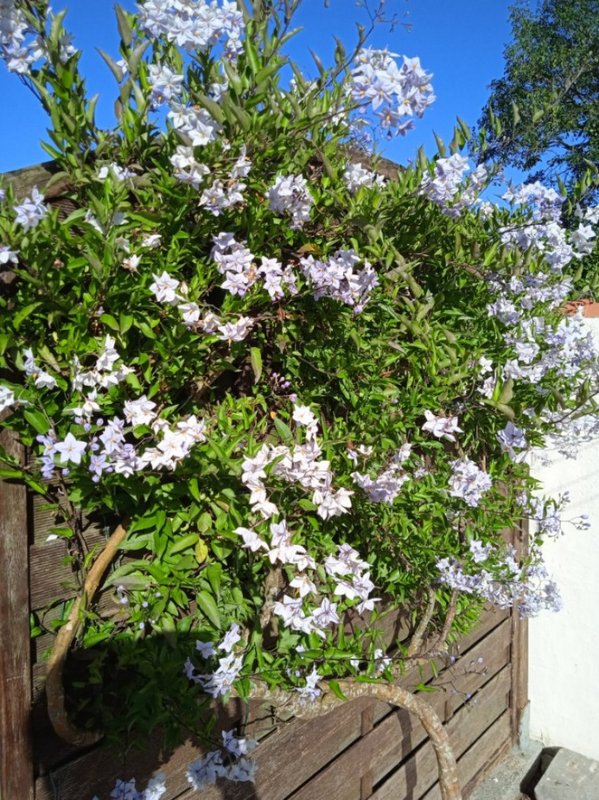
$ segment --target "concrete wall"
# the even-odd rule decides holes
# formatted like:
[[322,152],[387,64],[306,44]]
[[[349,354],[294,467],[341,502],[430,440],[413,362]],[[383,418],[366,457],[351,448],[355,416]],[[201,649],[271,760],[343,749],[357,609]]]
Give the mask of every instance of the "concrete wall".
[[[556,495],[568,490],[572,500],[563,515],[565,519],[586,513],[591,515],[591,530],[578,531],[566,523],[564,536],[555,541],[547,541],[543,547],[548,569],[559,585],[564,603],[564,609],[556,614],[545,612],[530,621],[529,695],[530,699],[530,736],[549,746],[564,746],[599,761],[599,438],[594,442],[583,445],[576,460],[567,459],[554,452],[545,451],[542,456],[551,460],[547,465],[537,453],[531,457],[531,472],[543,481],[545,495]],[[599,319],[586,319],[587,323],[599,342]]]

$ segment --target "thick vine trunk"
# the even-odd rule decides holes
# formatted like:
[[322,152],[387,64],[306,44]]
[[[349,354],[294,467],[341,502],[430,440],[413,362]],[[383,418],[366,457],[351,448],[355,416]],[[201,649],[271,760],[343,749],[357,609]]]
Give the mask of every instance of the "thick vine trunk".
[[67,622],[59,630],[47,666],[46,684],[47,710],[52,725],[57,735],[71,744],[81,747],[91,745],[103,737],[101,732],[79,730],[71,723],[66,712],[63,679],[64,664],[70,647],[82,624],[82,614],[93,598],[104,573],[114,558],[119,546],[126,536],[126,520],[113,531],[102,551],[97,557],[86,576],[81,594],[77,597],[71,609]]
[[[434,748],[438,766],[440,787],[442,800],[462,800],[462,794],[458,777],[456,760],[446,731],[439,717],[427,702],[415,694],[397,685],[378,683],[371,684],[349,680],[342,680],[337,683],[343,694],[349,700],[365,697],[377,699],[406,710],[418,718],[426,731]],[[270,690],[265,684],[253,683],[250,698],[261,699],[302,719],[313,719],[328,713],[346,701],[335,695],[322,681],[319,685],[323,692],[320,698],[309,704],[299,697],[293,697],[287,692],[279,690]]]

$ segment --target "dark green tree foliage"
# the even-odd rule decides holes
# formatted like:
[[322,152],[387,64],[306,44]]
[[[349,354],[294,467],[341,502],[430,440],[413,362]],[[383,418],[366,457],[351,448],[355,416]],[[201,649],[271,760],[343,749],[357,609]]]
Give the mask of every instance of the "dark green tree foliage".
[[537,170],[530,177],[556,183],[562,180],[569,186],[595,168],[599,160],[599,0],[542,0],[533,11],[528,3],[519,3],[510,9],[513,42],[505,48],[505,71],[502,78],[491,83],[491,94],[480,121],[488,147],[486,156],[525,170]]

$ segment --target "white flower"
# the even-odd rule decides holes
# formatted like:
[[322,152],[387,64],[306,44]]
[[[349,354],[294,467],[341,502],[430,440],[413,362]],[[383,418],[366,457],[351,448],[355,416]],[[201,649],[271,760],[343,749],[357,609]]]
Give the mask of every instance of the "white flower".
[[124,180],[135,176],[135,173],[127,167],[122,167],[113,162],[113,163],[101,167],[97,174],[97,178],[100,180],[104,180],[111,176],[116,180],[120,182],[124,181]]
[[278,214],[283,214],[287,212],[291,215],[293,228],[301,228],[304,223],[309,220],[310,210],[313,200],[308,190],[307,182],[303,176],[284,175],[278,175],[273,186],[269,190],[267,196],[271,210]]
[[241,536],[243,540],[243,547],[252,551],[252,552],[256,552],[260,549],[268,550],[268,544],[253,531],[244,527],[237,527],[234,532]]
[[147,399],[146,395],[143,395],[135,401],[125,401],[123,410],[126,420],[134,426],[145,425],[150,425],[156,416],[154,409],[156,405],[154,402]]
[[302,700],[306,702],[312,702],[318,698],[321,694],[321,690],[317,686],[318,681],[323,678],[317,672],[315,667],[313,667],[312,671],[306,678],[306,685],[303,687],[298,687],[295,691],[299,693]]
[[207,659],[217,654],[212,642],[205,642],[197,639],[196,644],[196,650],[200,653],[203,658]]
[[298,589],[300,597],[304,597],[311,593],[316,594],[316,586],[305,573],[300,573],[290,582],[290,586]]
[[452,433],[463,431],[458,425],[458,420],[457,416],[441,417],[443,416],[436,417],[430,410],[426,410],[424,413],[427,420],[422,427],[423,430],[430,432],[437,438],[444,438],[455,443],[456,440]]
[[60,460],[62,464],[71,463],[80,464],[82,457],[87,446],[87,443],[76,439],[71,433],[68,433],[64,440],[54,443],[54,450],[61,456]]
[[0,248],[0,265],[6,265],[10,263],[18,264],[18,257],[17,252],[12,250],[6,245],[2,245]]
[[5,386],[0,385],[0,412],[1,412],[10,407],[16,403],[16,399],[14,394],[12,390]]
[[40,221],[47,215],[49,208],[43,203],[44,197],[35,186],[32,190],[31,196],[26,198],[21,204],[15,206],[14,210],[16,214],[16,222],[23,226],[24,230],[27,231],[37,226]]
[[165,302],[171,304],[175,304],[177,300],[176,290],[179,288],[180,282],[172,277],[164,271],[160,276],[153,274],[154,282],[149,287],[155,296],[158,302]]
[[249,333],[255,322],[252,318],[240,316],[237,321],[218,325],[218,329],[222,335],[219,338],[223,341],[237,342],[244,340]]
[[237,623],[233,623],[229,630],[219,644],[217,648],[228,653],[230,653],[236,643],[242,639],[239,633],[240,628]]
[[492,479],[487,473],[479,469],[476,464],[467,458],[461,460],[457,460],[452,463],[452,474],[449,483],[451,496],[462,498],[470,507],[478,507],[482,496],[492,485]]
[[308,428],[317,426],[317,420],[314,414],[307,406],[295,405],[292,418],[295,422]]

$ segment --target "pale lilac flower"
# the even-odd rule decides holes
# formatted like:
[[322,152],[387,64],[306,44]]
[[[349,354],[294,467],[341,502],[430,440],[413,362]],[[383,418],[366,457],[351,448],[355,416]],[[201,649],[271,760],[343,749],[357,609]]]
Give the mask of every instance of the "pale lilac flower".
[[456,439],[452,434],[463,431],[458,425],[458,420],[457,416],[449,416],[447,417],[434,415],[430,410],[425,410],[424,414],[427,421],[423,424],[422,429],[433,434],[437,438],[444,438],[455,443]]
[[54,443],[53,447],[54,451],[60,455],[61,464],[72,463],[79,465],[88,443],[76,439],[71,433],[68,433],[64,440]]
[[218,329],[222,335],[219,338],[223,341],[236,342],[243,341],[247,336],[255,323],[254,319],[248,317],[240,316],[236,322],[231,322],[218,325]]
[[174,306],[178,299],[176,292],[180,285],[179,280],[172,278],[168,273],[164,272],[160,275],[153,274],[154,282],[150,286],[150,291],[155,295],[157,302],[165,302]]
[[35,186],[30,195],[20,204],[15,206],[14,210],[16,214],[16,223],[20,224],[26,232],[37,226],[42,219],[46,216],[49,210],[44,203],[44,197]]
[[491,488],[492,484],[492,479],[487,473],[479,469],[476,464],[467,458],[452,462],[452,472],[449,483],[450,491],[451,496],[463,499],[470,507],[478,507],[483,494]]
[[256,552],[260,549],[269,550],[267,543],[261,538],[254,531],[244,527],[237,527],[234,532],[241,536],[243,540],[243,547],[252,551],[252,552]]
[[314,702],[322,693],[316,684],[323,678],[317,672],[314,666],[312,670],[306,677],[306,682],[305,686],[296,688],[295,691],[299,693],[301,699],[305,702]]
[[16,403],[16,399],[13,391],[6,386],[0,385],[0,412],[12,406]]
[[169,102],[174,99],[179,98],[183,84],[184,78],[182,74],[177,73],[168,66],[161,64],[150,64],[148,67],[148,77],[151,87],[151,102],[154,106]]
[[5,266],[11,263],[18,264],[18,256],[17,252],[12,250],[6,245],[0,245],[0,266]]
[[300,228],[309,220],[311,207],[313,200],[309,192],[307,183],[303,176],[283,175],[279,174],[276,178],[274,184],[267,193],[270,209],[274,212],[281,215],[287,213],[291,216],[291,228]]

